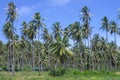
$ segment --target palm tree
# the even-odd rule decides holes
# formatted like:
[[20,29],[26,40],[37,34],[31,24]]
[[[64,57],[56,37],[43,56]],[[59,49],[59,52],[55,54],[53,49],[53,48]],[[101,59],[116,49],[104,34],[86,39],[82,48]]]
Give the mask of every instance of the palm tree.
[[[23,28],[22,26],[21,30],[22,36],[21,37],[22,41],[24,38],[25,41],[23,42],[25,42],[26,54],[28,54],[28,50],[27,47],[28,49],[27,44],[27,39],[28,35],[27,37],[28,29],[28,25],[24,20],[22,23]],[[24,65],[24,61],[23,59],[23,63]]]
[[32,68],[36,67],[35,66],[34,57],[34,49],[33,40],[36,36],[37,30],[36,32],[36,28],[34,22],[30,22],[29,25],[28,31],[27,36],[28,34],[28,38],[32,43]]
[[28,25],[24,20],[22,23],[23,28],[21,28],[21,32],[23,36],[23,38],[24,36],[26,40],[27,36],[28,30]]
[[89,27],[89,23],[91,19],[90,16],[90,12],[89,14],[90,8],[89,10],[87,6],[85,6],[81,9],[80,13],[81,12],[80,16],[79,14],[80,20],[83,20],[81,21],[85,23],[83,24],[88,24],[88,28]]
[[53,25],[53,34],[55,39],[59,34],[60,36],[64,34],[61,28],[61,26],[59,22],[55,22]]
[[[106,40],[108,44],[108,33],[110,30],[109,21],[107,17],[105,15],[102,19],[102,26],[99,28],[106,31]],[[108,67],[107,65],[107,70],[108,68],[109,64],[111,66],[112,66],[111,61],[111,57],[109,63]],[[110,53],[109,52],[109,57],[110,57]]]
[[50,35],[47,28],[44,28],[42,37],[45,43],[45,46],[48,60],[48,67],[50,70],[50,65],[51,63],[50,59],[51,55],[49,54],[51,54],[50,51],[50,47],[53,42],[53,39],[51,33]]
[[[45,25],[42,21],[45,19],[42,19],[40,13],[38,12],[34,14],[36,15],[33,16],[33,21],[35,24],[35,26],[38,32],[38,43],[39,41],[40,35],[40,28],[44,27]],[[40,52],[39,49],[39,43],[38,44],[38,51],[37,51],[39,55],[40,53],[38,52]],[[40,55],[39,56],[39,61],[40,59]],[[39,65],[40,67],[40,62]],[[40,68],[39,71],[40,72]],[[40,73],[38,74],[40,75]]]
[[11,39],[13,34],[12,33],[12,27],[10,23],[11,22],[9,22],[5,23],[5,25],[3,27],[3,33],[6,37],[8,40],[8,67],[11,67],[12,65],[11,61],[12,62],[10,59],[12,59],[10,57],[12,52],[11,51]]
[[[68,48],[69,44],[69,42],[67,36],[64,36],[63,38],[59,35],[57,35],[55,40],[53,41],[55,42],[51,45],[52,51],[53,55],[54,53],[55,58],[60,65],[63,65],[66,58],[66,55],[73,55],[72,51]],[[57,66],[58,66],[58,65],[57,64]]]
[[[14,3],[13,2],[9,2],[11,3],[8,3],[7,8],[7,14],[6,12],[7,16],[6,21],[7,21],[12,25],[10,26],[14,28],[14,22],[17,16],[16,7]],[[14,65],[15,67],[14,62],[14,29],[12,29],[12,45],[13,43],[12,48],[12,58],[13,56],[12,61],[12,74],[14,77]]]
[[79,47],[79,54],[80,58],[81,70],[83,68],[82,65],[83,65],[82,62],[83,61],[82,58],[83,46],[83,42],[82,41],[83,35],[82,28],[79,22],[75,22],[75,23],[69,25],[70,29],[70,33],[69,34],[71,38],[72,39],[76,41],[78,43]]
[[109,21],[107,17],[105,15],[102,20],[102,25],[100,29],[107,31],[106,32],[106,40],[108,43],[108,33],[110,29],[109,25]]
[[79,18],[80,16],[80,20],[83,22],[83,26],[85,30],[84,32],[85,34],[85,38],[89,39],[88,40],[88,43],[89,53],[91,53],[90,45],[89,40],[90,42],[89,36],[91,36],[91,32],[90,29],[91,31],[90,26],[90,19],[91,21],[90,9],[86,6],[85,6],[81,9],[80,13]]
[[116,34],[119,34],[120,32],[120,28],[118,28],[118,24],[114,21],[112,21],[109,23],[110,27],[110,33],[113,34],[114,34],[114,40],[116,45],[117,45],[116,40]]

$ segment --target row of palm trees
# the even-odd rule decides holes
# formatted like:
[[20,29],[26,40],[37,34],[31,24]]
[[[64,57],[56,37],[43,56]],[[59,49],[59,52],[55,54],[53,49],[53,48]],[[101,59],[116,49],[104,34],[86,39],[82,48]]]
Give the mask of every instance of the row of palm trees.
[[[48,29],[47,29],[45,24],[43,23],[45,19],[41,17],[40,13],[39,12],[35,13],[31,21],[29,22],[23,21],[22,25],[21,23],[22,28],[20,28],[21,34],[21,36],[18,36],[15,31],[16,31],[14,23],[18,14],[17,15],[15,3],[11,2],[10,2],[7,7],[7,16],[5,25],[3,27],[3,32],[4,34],[8,40],[7,44],[4,44],[5,48],[3,50],[4,55],[1,55],[5,57],[2,61],[6,60],[6,64],[3,65],[9,67],[7,68],[12,68],[12,72],[13,76],[14,74],[15,67],[22,68],[26,65],[27,65],[33,69],[37,67],[40,71],[44,67],[50,69],[53,67],[57,68],[59,66],[63,66],[67,68],[73,68],[83,70],[89,70],[104,69],[109,70],[118,69],[120,66],[120,49],[117,45],[116,36],[120,34],[120,29],[115,21],[109,21],[107,17],[105,15],[101,21],[101,25],[100,29],[105,30],[106,32],[106,39],[103,38],[105,37],[100,37],[99,34],[95,34],[92,39],[91,32],[92,34],[92,28],[90,24],[91,18],[90,9],[87,8],[87,6],[83,7],[80,11],[81,14],[79,15],[80,21],[75,22],[64,28],[62,27],[61,26],[59,22],[56,22],[52,25],[53,29],[53,31],[51,35]],[[108,31],[109,32],[114,35],[115,42],[109,42],[108,35]],[[73,40],[73,45],[72,47],[68,40]]]

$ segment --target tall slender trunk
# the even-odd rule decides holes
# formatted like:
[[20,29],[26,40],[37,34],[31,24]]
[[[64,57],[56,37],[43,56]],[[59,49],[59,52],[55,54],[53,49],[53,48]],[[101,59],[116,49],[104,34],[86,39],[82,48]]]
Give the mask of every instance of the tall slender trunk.
[[[114,33],[115,45],[116,46],[115,49],[117,48],[116,36],[116,33]],[[117,64],[115,60],[115,68],[117,68]]]
[[79,49],[80,59],[80,63],[81,67],[80,65],[82,71],[84,67],[83,68],[83,64],[82,51],[82,39],[80,39],[79,44]]
[[27,42],[26,35],[25,38],[25,42],[26,54],[25,54],[26,60],[26,64],[27,62],[27,56],[26,55],[28,55],[28,51]]
[[[109,69],[109,65],[111,70],[112,66],[111,68],[112,65],[111,60],[112,62],[110,55],[111,57],[110,52],[108,52],[109,56],[109,60],[111,61],[107,62],[110,64],[107,64],[107,70]],[[108,44],[108,34],[106,30],[106,40]]]
[[[10,43],[8,46],[8,56],[7,67],[10,68]],[[9,42],[10,42],[10,41],[9,40]]]
[[39,48],[40,50],[39,43],[39,36],[40,38],[39,34],[40,30],[38,28],[38,47],[37,45],[38,49],[38,57],[39,61],[38,59],[39,70],[39,74],[37,75],[41,75],[40,71],[41,69],[41,63],[40,56],[40,52]]
[[51,64],[50,57],[49,45],[47,49],[48,49],[48,69],[50,69]]
[[114,31],[114,35],[115,45],[117,45],[116,38],[116,33]]
[[40,54],[39,52],[38,57],[39,55],[38,60],[39,58],[38,62],[39,70],[39,74],[37,75],[41,75],[41,71],[40,73],[41,69],[41,62],[40,58]]
[[33,65],[35,65],[34,62],[34,50],[33,39],[32,42],[32,68],[36,67]]
[[[90,55],[90,42],[89,42],[89,37],[88,37],[88,54],[89,54],[88,57],[86,56],[86,62],[88,64],[90,60],[89,55]],[[88,58],[88,59],[87,58]],[[87,61],[88,60],[88,61]]]
[[108,32],[106,30],[106,40],[108,44]]
[[12,48],[12,74],[14,77],[15,73],[15,69],[14,56],[14,35],[13,33],[12,40],[12,45],[13,43]]
[[21,68],[23,68],[24,64],[24,48],[22,51],[22,63]]
[[92,60],[90,56],[92,53],[92,46],[91,37],[91,33],[90,36],[90,53],[89,58],[89,62],[88,62],[90,66],[89,67],[91,71],[91,67],[92,61],[90,60]]

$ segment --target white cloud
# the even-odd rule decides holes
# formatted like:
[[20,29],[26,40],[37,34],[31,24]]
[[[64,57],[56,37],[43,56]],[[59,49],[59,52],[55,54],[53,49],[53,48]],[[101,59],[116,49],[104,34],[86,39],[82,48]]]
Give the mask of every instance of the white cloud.
[[32,7],[22,6],[22,7],[18,9],[19,16],[20,15],[27,15],[32,12]]
[[116,9],[119,11],[120,11],[120,8]]
[[72,0],[50,0],[52,5],[57,6],[61,6],[66,4],[70,2]]

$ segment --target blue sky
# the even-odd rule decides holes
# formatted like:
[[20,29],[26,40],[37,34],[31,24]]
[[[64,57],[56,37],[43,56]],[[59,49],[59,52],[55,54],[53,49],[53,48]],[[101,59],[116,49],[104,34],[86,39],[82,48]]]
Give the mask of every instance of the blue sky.
[[[36,12],[40,12],[43,18],[45,18],[47,19],[43,22],[46,24],[47,28],[51,29],[53,23],[57,21],[59,21],[63,27],[65,27],[69,25],[69,24],[79,20],[78,16],[80,12],[80,9],[84,6],[88,6],[89,9],[90,7],[90,13],[92,14],[92,18],[91,25],[92,26],[94,27],[93,32],[92,34],[99,33],[100,33],[101,36],[105,36],[105,32],[104,31],[100,31],[99,29],[101,25],[101,18],[103,18],[103,16],[107,16],[110,20],[116,20],[119,8],[120,8],[120,0],[1,0],[0,3],[0,40],[2,40],[6,41],[5,37],[3,35],[2,30],[3,24],[4,26],[6,16],[5,15],[5,8],[8,2],[13,1],[16,5],[18,9],[18,12],[19,16],[17,20],[16,21],[15,26],[17,29],[18,34],[20,34],[19,28],[23,27],[21,25],[22,21],[26,21],[29,22],[34,14]],[[119,38],[120,36],[117,36],[117,41],[118,45],[120,45],[120,41],[119,43],[120,38]],[[114,40],[112,36],[109,38],[109,42],[111,40]],[[120,21],[118,21],[118,24],[120,24]]]

